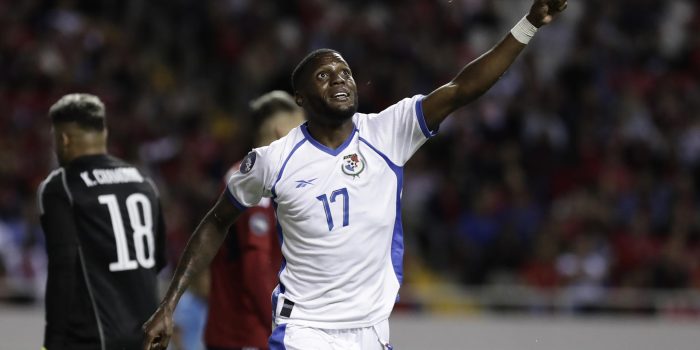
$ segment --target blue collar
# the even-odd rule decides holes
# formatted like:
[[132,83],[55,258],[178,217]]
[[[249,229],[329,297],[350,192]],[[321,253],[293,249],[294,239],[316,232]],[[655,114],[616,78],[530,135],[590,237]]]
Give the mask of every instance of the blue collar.
[[353,130],[344,142],[338,147],[334,149],[331,148],[322,144],[313,138],[313,136],[309,133],[308,128],[308,122],[306,122],[300,126],[302,132],[306,139],[314,146],[320,150],[332,156],[336,156],[346,149],[352,140],[355,134],[358,130],[353,122]]

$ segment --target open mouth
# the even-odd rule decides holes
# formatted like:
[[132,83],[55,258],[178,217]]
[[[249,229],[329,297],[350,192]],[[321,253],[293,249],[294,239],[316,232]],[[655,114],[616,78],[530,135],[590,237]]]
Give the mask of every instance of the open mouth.
[[332,99],[339,101],[345,101],[349,100],[350,95],[346,92],[339,92],[332,95]]

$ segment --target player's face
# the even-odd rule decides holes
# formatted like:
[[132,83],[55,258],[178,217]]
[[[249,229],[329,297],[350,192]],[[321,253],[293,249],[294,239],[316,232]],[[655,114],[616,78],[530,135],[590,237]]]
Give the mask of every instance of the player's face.
[[345,60],[338,53],[328,53],[318,57],[310,64],[302,95],[304,99],[303,106],[309,113],[310,118],[325,119],[326,122],[344,122],[353,116],[357,110],[358,102],[356,85],[349,66]]

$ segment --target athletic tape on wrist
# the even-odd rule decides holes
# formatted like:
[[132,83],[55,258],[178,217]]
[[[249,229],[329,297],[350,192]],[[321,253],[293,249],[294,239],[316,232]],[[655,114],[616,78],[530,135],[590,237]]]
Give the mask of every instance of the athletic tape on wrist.
[[535,34],[537,32],[538,28],[533,25],[525,16],[511,29],[511,33],[515,39],[524,44],[528,44],[531,39]]

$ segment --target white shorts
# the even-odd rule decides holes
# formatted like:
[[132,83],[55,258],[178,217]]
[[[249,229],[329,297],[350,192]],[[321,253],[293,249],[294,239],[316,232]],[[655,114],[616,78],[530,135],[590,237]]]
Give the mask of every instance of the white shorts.
[[291,324],[283,324],[279,325],[274,329],[269,341],[269,346],[270,350],[391,350],[393,349],[389,342],[389,337],[390,333],[388,319],[373,326],[361,328],[341,329],[323,329]]

